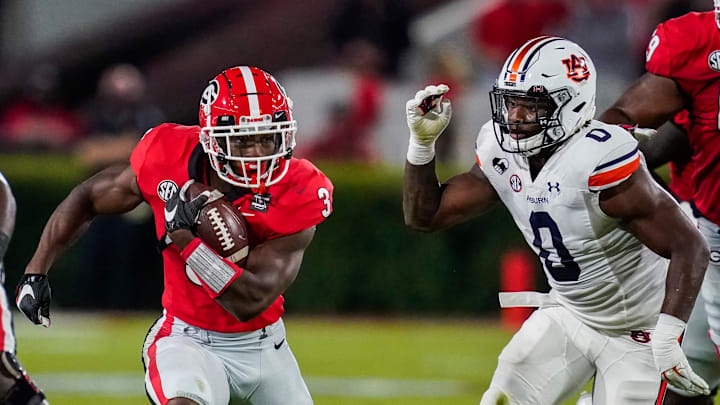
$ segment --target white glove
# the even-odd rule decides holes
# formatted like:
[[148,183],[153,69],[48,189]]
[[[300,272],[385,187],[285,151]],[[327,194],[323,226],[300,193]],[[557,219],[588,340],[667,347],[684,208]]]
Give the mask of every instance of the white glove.
[[680,346],[678,339],[684,331],[686,324],[685,322],[669,314],[661,313],[655,331],[651,337],[651,344],[654,358],[657,369],[661,374],[662,379],[666,381],[673,386],[682,390],[693,396],[710,394],[709,386],[701,377],[694,373],[689,364],[687,359]]
[[435,156],[434,146],[437,139],[449,123],[452,113],[450,100],[443,100],[443,95],[450,89],[446,84],[431,85],[422,90],[418,91],[413,99],[406,101],[406,113],[407,123],[411,133],[407,157],[408,162],[414,165],[423,165],[429,163]]

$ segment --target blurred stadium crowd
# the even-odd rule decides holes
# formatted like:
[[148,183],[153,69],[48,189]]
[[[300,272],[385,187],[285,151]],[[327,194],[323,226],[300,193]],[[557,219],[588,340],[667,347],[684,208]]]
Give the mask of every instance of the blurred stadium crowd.
[[0,137],[3,152],[49,150],[70,154],[88,166],[98,168],[127,157],[134,143],[149,127],[164,121],[195,125],[199,95],[209,77],[224,67],[251,63],[276,73],[294,99],[299,126],[297,155],[321,160],[402,163],[407,135],[401,115],[403,103],[419,86],[432,81],[450,83],[456,116],[439,149],[440,161],[452,164],[472,162],[472,143],[477,129],[489,116],[487,92],[505,55],[529,38],[542,34],[562,35],[582,45],[594,58],[605,85],[598,89],[598,110],[602,111],[642,70],[644,50],[651,31],[658,22],[694,10],[710,10],[710,1],[652,0],[358,0],[298,2],[271,0],[259,3],[242,0],[136,0],[119,2],[71,0],[59,2],[9,0],[0,2]]

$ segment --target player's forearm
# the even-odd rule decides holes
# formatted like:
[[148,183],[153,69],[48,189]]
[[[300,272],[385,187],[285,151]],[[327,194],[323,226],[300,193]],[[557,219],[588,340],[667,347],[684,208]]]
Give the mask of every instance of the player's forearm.
[[56,208],[44,229],[38,246],[31,260],[26,269],[25,273],[34,273],[47,274],[57,257],[75,242],[78,238],[84,234],[95,216],[93,212],[88,188],[83,183],[75,188],[61,204]]
[[634,125],[635,123],[631,117],[620,107],[616,105],[614,105],[599,116],[597,120],[610,124],[623,124]]
[[[287,258],[274,255],[251,255],[247,262],[246,267],[242,268],[226,259],[221,258],[214,250],[206,245],[199,238],[195,238],[181,250],[181,256],[200,279],[206,292],[230,313],[242,322],[246,322],[262,313],[285,291],[294,280],[299,269],[302,258],[302,252],[290,254]],[[181,230],[171,233],[171,237],[176,243],[181,241]],[[262,252],[262,247],[255,248]]]
[[[204,290],[230,313],[241,321],[245,322],[257,316],[267,309],[294,281],[299,271],[305,250],[312,240],[315,230],[314,226],[294,234],[268,240],[252,248],[242,268],[221,257],[197,237],[181,251],[181,256],[202,281]],[[172,234],[173,240],[178,235]]]
[[238,319],[245,322],[258,316],[273,304],[277,299],[292,283],[298,274],[302,257],[298,259],[295,258],[289,262],[280,258],[271,259],[264,264],[263,268],[259,268],[250,263],[241,276],[231,284],[223,294],[217,298],[218,302]]
[[244,271],[242,277],[244,280],[238,281],[236,285],[232,285],[220,296],[216,299],[225,309],[242,322],[246,322],[258,316],[270,306],[280,294],[275,295],[272,297],[261,290],[262,289],[251,287],[254,282],[255,275],[248,271]]
[[666,280],[666,292],[661,311],[674,316],[682,320],[687,321],[700,289],[709,260],[709,250],[703,238],[698,235],[677,236],[685,241],[672,252]]
[[442,195],[442,191],[435,170],[435,160],[425,165],[413,165],[406,161],[403,185],[403,209],[405,224],[417,230],[424,231],[429,231],[433,230],[431,225],[434,217],[440,205]]

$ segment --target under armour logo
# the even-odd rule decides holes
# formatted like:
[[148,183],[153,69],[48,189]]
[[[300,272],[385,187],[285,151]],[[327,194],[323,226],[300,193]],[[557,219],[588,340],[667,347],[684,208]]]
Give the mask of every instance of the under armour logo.
[[548,182],[548,192],[552,192],[554,188],[558,194],[560,191],[559,186],[559,182],[555,182],[554,186],[551,182]]
[[529,95],[534,96],[544,95],[548,93],[545,87],[541,85],[533,85],[528,92]]

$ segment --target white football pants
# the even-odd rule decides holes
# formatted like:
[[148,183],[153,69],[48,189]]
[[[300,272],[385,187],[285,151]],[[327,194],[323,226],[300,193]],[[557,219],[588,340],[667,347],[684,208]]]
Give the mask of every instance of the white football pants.
[[188,398],[202,405],[250,404],[255,405],[311,405],[313,402],[287,341],[282,319],[261,330],[242,333],[220,333],[195,327],[171,316],[163,315],[150,329],[143,347],[143,361],[146,369],[145,384],[148,395],[156,405],[166,405],[169,400],[177,397]]
[[[593,405],[650,405],[657,397],[660,386],[660,376],[655,367],[648,335],[651,331],[638,331],[613,336],[603,333],[584,324],[566,309],[560,306],[539,308],[523,325],[500,354],[497,366],[489,388],[483,396],[480,405],[495,405],[502,402],[511,405],[548,405],[559,404],[578,392],[595,375],[592,397]],[[497,401],[504,396],[507,402]]]

